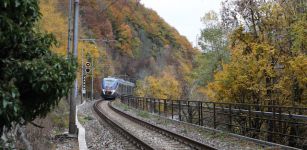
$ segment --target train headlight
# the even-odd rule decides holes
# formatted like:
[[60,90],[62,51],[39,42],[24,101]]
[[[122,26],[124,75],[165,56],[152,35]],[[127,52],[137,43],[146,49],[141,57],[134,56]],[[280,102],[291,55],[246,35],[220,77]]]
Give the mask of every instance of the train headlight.
[[113,95],[115,91],[116,90],[111,90],[112,94]]
[[105,94],[105,89],[101,90],[103,91],[103,94]]

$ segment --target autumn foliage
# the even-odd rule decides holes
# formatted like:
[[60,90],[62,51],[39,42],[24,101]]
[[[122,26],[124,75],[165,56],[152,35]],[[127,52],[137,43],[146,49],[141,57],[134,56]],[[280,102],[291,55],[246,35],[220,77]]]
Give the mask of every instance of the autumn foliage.
[[[152,93],[146,95],[154,96],[171,97],[171,96],[165,94],[165,91],[173,92],[172,89],[180,88],[179,91],[182,91],[183,85],[188,86],[191,81],[190,75],[192,68],[192,60],[197,52],[191,45],[186,38],[180,35],[174,28],[170,26],[162,19],[158,15],[155,11],[146,8],[137,0],[119,0],[115,2],[112,0],[89,0],[80,2],[80,7],[82,14],[81,18],[83,26],[87,27],[86,34],[101,40],[98,45],[106,48],[107,57],[112,60],[112,66],[115,70],[115,74],[126,74],[132,77],[139,79],[142,85],[151,89]],[[165,87],[170,89],[167,89],[163,86],[162,82],[166,81],[165,77],[172,80],[169,81],[176,83]],[[177,98],[185,92],[178,92],[176,90],[171,95]],[[169,67],[174,68],[170,70],[166,69]],[[145,91],[140,87],[139,91]],[[163,91],[157,88],[163,87]]]
[[[229,45],[231,56],[231,61],[227,64],[223,64],[223,70],[218,72],[214,76],[214,81],[208,85],[207,94],[215,101],[259,104],[280,105],[306,105],[307,91],[307,71],[306,43],[307,35],[305,30],[307,26],[306,19],[307,15],[305,11],[300,11],[301,3],[298,1],[276,1],[261,2],[255,1],[249,2],[241,1],[237,1],[229,4],[230,9],[225,10],[224,14],[231,12],[232,8],[241,10],[233,13],[238,16],[243,16],[244,22],[231,32],[229,39]],[[229,17],[224,19],[225,26],[231,27],[236,24],[240,24],[240,20],[236,20]]]
[[165,99],[179,99],[182,93],[181,86],[174,76],[167,71],[165,70],[162,74],[162,75],[157,77],[151,76],[146,77],[144,80],[145,81],[138,81],[137,84],[136,94],[139,96],[148,97],[153,97]]

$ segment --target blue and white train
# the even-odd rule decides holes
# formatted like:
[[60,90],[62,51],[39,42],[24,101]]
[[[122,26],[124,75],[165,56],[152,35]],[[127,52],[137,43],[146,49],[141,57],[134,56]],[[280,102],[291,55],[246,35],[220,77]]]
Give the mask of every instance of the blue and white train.
[[103,78],[101,85],[102,89],[102,90],[101,94],[102,98],[107,99],[114,99],[119,96],[124,95],[132,95],[135,85],[134,83],[127,81],[126,81],[122,79],[111,77]]

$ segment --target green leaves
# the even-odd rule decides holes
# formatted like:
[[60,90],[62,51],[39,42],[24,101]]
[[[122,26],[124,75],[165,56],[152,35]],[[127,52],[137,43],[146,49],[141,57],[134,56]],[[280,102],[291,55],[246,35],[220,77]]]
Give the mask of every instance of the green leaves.
[[42,33],[33,28],[40,15],[37,2],[36,0],[4,0],[0,2],[0,45],[1,49],[0,54],[0,121],[0,129],[4,126],[9,127],[14,123],[18,123],[21,119],[27,122],[32,120],[39,116],[44,116],[58,103],[59,99],[67,94],[75,78],[76,64],[76,60],[66,60],[50,51],[51,47],[56,44],[56,40],[52,34]]
[[21,5],[19,1],[20,0],[15,0],[15,7],[17,7]]

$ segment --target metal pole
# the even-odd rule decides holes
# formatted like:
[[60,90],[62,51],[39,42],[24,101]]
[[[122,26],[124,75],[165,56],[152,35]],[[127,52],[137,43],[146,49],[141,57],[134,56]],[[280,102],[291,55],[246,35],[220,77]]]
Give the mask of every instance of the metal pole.
[[181,101],[179,99],[178,103],[179,101],[179,121],[181,121]]
[[84,72],[84,66],[83,57],[83,53],[84,49],[82,49],[81,52],[81,80],[82,78],[81,83],[82,81],[81,88],[81,104],[83,101],[83,91],[85,87],[84,86],[84,79],[85,81]]
[[[76,78],[75,81],[74,88],[70,91],[72,92],[72,96],[70,98],[70,108],[69,125],[69,134],[77,134],[76,119],[76,101],[78,93],[78,83]],[[74,5],[74,36],[73,43],[74,57],[77,61],[78,51],[78,28],[79,10],[79,0],[75,0]],[[77,72],[76,73],[77,75]]]
[[70,48],[71,44],[71,26],[72,12],[72,0],[69,0],[69,8],[68,6],[69,10],[68,14],[69,12],[68,17],[68,35],[67,50],[67,58],[69,58],[70,49],[72,48]]
[[92,73],[94,73],[93,68],[94,70],[93,63],[93,58],[92,56],[91,63],[91,101],[93,101],[93,78],[94,74]]
[[[66,58],[69,62],[70,60],[70,52],[71,46],[70,48],[71,44],[71,26],[72,10],[72,0],[69,0],[69,4],[68,9],[69,7],[68,18],[68,34],[67,49],[67,53]],[[71,91],[69,91],[67,95],[67,102],[70,103]]]

